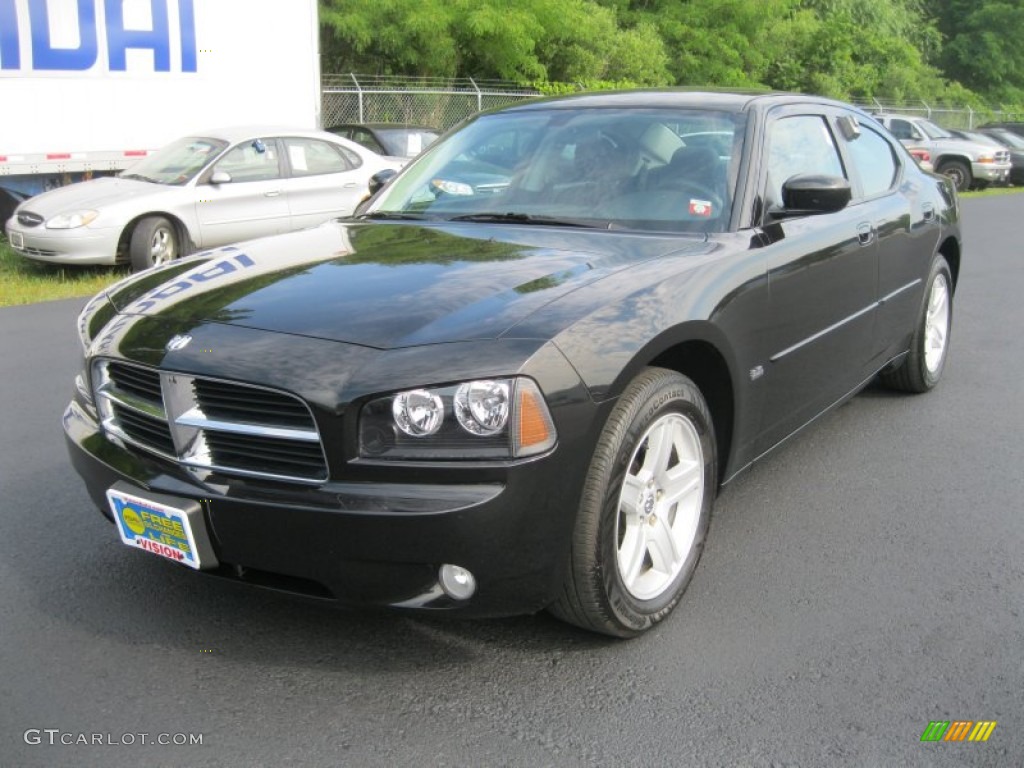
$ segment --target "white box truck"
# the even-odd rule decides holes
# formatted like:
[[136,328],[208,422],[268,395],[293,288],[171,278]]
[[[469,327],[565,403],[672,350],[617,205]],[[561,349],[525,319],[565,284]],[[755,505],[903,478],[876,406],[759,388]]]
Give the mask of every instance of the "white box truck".
[[0,0],[0,222],[5,221],[19,201],[50,188],[120,170],[176,138],[211,127],[262,123],[316,129],[321,121],[317,0]]

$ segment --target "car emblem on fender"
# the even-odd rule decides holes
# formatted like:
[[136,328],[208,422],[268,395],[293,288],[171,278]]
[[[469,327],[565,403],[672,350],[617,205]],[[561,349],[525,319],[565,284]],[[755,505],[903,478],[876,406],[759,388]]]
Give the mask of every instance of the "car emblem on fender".
[[191,335],[185,334],[175,334],[167,343],[165,347],[165,351],[179,351],[183,349],[191,343],[192,339]]

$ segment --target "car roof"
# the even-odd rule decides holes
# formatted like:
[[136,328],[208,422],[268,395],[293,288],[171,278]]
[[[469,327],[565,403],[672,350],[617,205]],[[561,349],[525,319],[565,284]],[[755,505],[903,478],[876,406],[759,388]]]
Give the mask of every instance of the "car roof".
[[292,126],[270,125],[256,125],[218,127],[190,133],[188,136],[213,138],[220,139],[232,144],[250,139],[263,138],[271,136],[288,136],[337,140],[339,137],[326,131],[314,130]]
[[327,130],[335,130],[350,127],[358,127],[372,129],[402,129],[421,130],[433,132],[438,132],[437,128],[425,125],[405,123],[365,122],[361,123],[357,122],[347,122],[330,126]]
[[793,93],[751,90],[718,90],[674,88],[585,93],[534,100],[506,107],[498,111],[528,111],[538,109],[589,107],[648,108],[701,108],[722,111],[742,112],[755,108],[767,108],[790,104],[812,104],[850,109],[851,105],[822,97]]

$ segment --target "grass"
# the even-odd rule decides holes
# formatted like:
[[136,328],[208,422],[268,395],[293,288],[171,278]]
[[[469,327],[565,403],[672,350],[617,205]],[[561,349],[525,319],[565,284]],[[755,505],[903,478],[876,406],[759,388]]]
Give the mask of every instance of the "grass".
[[1017,193],[1024,192],[1024,187],[1016,186],[1011,187],[989,187],[983,190],[964,192],[960,193],[960,197],[967,198],[998,196]]
[[[99,267],[81,267],[53,265],[33,261],[19,255],[9,247],[5,238],[0,235],[0,307],[27,304],[56,299],[91,296],[127,274],[127,268]],[[962,193],[963,199],[1021,193],[1024,187],[991,187],[985,190]]]
[[0,307],[27,304],[56,299],[91,296],[127,274],[127,268],[99,267],[81,267],[54,265],[36,262],[19,255],[10,248],[5,238],[0,237]]

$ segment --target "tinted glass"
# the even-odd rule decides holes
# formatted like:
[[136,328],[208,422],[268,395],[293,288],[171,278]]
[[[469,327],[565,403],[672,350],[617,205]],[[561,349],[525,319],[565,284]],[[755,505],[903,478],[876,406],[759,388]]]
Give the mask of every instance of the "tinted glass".
[[771,124],[769,136],[768,177],[767,196],[769,207],[783,204],[782,185],[795,175],[808,174],[845,177],[843,167],[831,132],[823,116],[802,115],[780,119]]
[[890,144],[879,134],[868,126],[861,125],[861,132],[859,137],[847,143],[847,148],[853,165],[860,179],[865,197],[870,197],[883,193],[891,188],[895,180],[898,166]]
[[494,214],[552,218],[585,225],[647,230],[722,231],[727,227],[742,144],[744,116],[711,111],[685,110],[560,109],[522,113],[503,113],[482,116],[429,150],[379,198],[373,210],[423,215],[426,219]]

